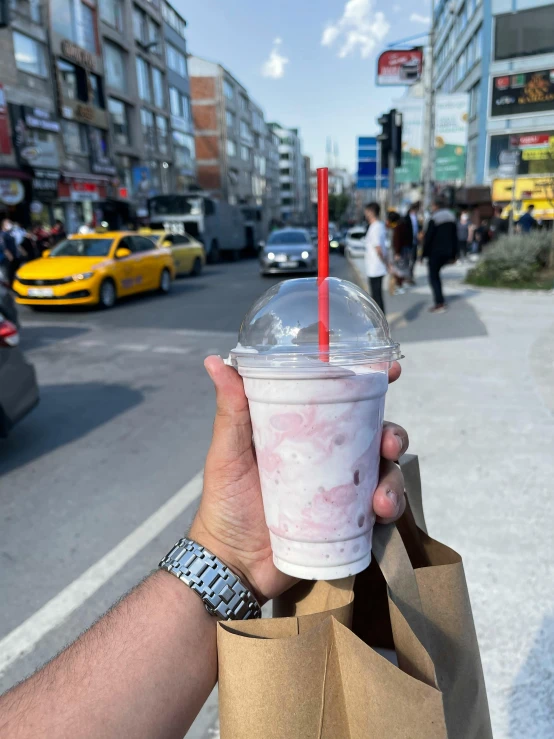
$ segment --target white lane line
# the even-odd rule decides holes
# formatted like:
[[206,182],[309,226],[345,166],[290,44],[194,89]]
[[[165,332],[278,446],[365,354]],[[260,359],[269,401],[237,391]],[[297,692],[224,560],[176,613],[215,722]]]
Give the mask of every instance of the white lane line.
[[0,641],[0,676],[17,660],[32,651],[42,638],[60,625],[78,608],[126,565],[130,560],[159,534],[175,519],[200,495],[204,472],[200,472],[172,497],[109,552],[48,602]]
[[139,352],[143,352],[149,350],[150,346],[146,344],[121,344],[116,347],[123,351]]
[[180,355],[187,354],[192,350],[189,348],[178,347],[170,346],[159,346],[152,349],[153,353],[168,354],[178,354]]
[[86,348],[90,348],[97,347],[106,346],[106,342],[92,340],[88,340],[86,341],[82,341],[78,342],[79,346]]

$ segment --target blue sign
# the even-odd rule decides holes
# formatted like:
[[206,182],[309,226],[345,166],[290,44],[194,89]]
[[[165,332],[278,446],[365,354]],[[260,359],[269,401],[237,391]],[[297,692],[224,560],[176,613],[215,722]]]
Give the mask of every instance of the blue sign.
[[388,188],[388,169],[383,167],[381,171],[381,181],[379,184],[378,173],[378,142],[376,137],[358,137],[357,148],[357,189],[377,189],[379,185],[383,188]]

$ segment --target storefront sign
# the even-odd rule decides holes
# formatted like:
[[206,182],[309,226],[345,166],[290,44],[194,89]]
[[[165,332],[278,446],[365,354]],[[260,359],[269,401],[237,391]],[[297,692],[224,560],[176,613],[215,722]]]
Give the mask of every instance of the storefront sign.
[[74,43],[66,39],[61,42],[61,52],[64,57],[89,70],[96,71],[96,61],[94,55],[78,46]]
[[8,155],[12,153],[10,130],[8,116],[8,107],[6,102],[4,89],[2,84],[0,84],[0,154]]
[[[27,110],[32,110],[18,105],[10,105],[10,109],[13,133],[13,143],[20,166],[44,167],[52,169],[58,169],[60,165],[58,147],[57,134],[41,127],[30,127],[27,121]],[[47,117],[41,118],[31,115],[31,120],[35,122],[44,120],[48,123],[58,123],[48,119],[47,111],[42,111]]]
[[114,176],[118,173],[115,166],[111,161],[108,150],[107,136],[105,132],[95,128],[89,127],[88,131],[89,137],[90,159],[92,172],[98,174],[102,174],[110,176]]
[[554,110],[554,69],[494,77],[493,82],[491,111],[491,116],[508,116],[520,114],[527,114]]
[[42,169],[34,169],[33,188],[35,195],[42,198],[47,197],[54,198],[57,194],[59,176],[59,172],[56,170]]
[[0,179],[0,202],[6,205],[17,205],[23,201],[25,194],[24,186],[19,180],[13,179]]
[[77,202],[95,202],[99,200],[99,195],[97,183],[83,181],[83,182],[76,181],[72,183],[70,191],[70,200]]
[[439,182],[453,182],[466,179],[466,170],[467,135],[468,127],[468,94],[463,93],[448,95],[437,95],[436,100],[435,129],[435,180]]
[[382,53],[379,57],[377,64],[377,77],[376,84],[384,86],[409,86],[421,80],[423,65],[423,51],[420,47],[415,49],[397,50],[389,50]]
[[41,108],[34,108],[27,106],[22,106],[23,114],[25,123],[28,128],[37,129],[54,133],[60,133],[60,125],[58,121],[53,119],[53,113]]

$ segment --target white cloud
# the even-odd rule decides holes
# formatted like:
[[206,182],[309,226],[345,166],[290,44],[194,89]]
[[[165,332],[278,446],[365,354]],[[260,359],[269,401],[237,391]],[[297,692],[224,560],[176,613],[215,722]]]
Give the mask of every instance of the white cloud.
[[340,38],[338,57],[343,58],[359,49],[362,58],[367,58],[373,51],[377,43],[385,37],[390,29],[390,25],[381,11],[375,12],[373,6],[373,0],[347,0],[342,16],[338,20],[327,25],[322,35],[321,42],[322,46],[332,46]]
[[430,16],[424,16],[420,14],[416,13],[412,13],[410,17],[410,21],[417,23],[422,23],[420,24],[428,25],[432,22]]
[[262,66],[262,76],[274,79],[279,79],[283,77],[285,72],[285,66],[289,63],[289,59],[280,53],[279,49],[282,43],[282,38],[276,37],[268,58]]

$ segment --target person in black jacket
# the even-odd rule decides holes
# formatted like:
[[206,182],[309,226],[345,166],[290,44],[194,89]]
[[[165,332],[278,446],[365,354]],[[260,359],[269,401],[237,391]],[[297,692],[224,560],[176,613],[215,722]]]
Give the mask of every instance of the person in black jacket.
[[428,269],[429,281],[434,297],[434,305],[429,311],[435,313],[445,312],[446,308],[442,290],[440,271],[444,265],[455,262],[457,251],[457,227],[456,218],[453,212],[446,208],[442,201],[436,200],[433,206],[433,214],[428,224],[424,240],[423,257],[428,259]]

